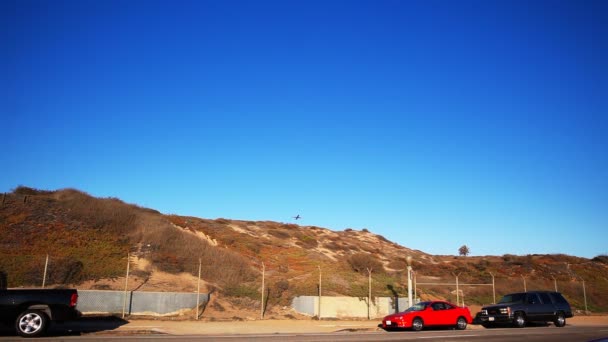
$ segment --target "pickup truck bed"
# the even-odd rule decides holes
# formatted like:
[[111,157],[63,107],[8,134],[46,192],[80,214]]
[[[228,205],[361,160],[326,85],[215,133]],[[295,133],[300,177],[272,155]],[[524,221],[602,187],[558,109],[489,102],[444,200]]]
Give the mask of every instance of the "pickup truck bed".
[[17,333],[22,336],[27,337],[34,337],[43,335],[51,321],[62,321],[75,320],[80,316],[80,312],[76,308],[78,297],[77,290],[73,289],[5,289],[0,291],[0,321],[7,324],[14,324]]

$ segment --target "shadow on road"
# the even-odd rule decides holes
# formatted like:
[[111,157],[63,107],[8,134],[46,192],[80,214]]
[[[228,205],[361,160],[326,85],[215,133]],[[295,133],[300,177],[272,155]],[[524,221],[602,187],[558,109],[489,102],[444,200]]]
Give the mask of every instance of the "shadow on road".
[[[60,323],[53,322],[50,326],[45,336],[55,337],[60,336],[77,336],[88,333],[96,333],[115,330],[121,326],[128,323],[127,321],[117,317],[111,316],[97,316],[95,317],[83,317],[76,321],[72,321]],[[0,324],[0,336],[17,336],[14,327]]]

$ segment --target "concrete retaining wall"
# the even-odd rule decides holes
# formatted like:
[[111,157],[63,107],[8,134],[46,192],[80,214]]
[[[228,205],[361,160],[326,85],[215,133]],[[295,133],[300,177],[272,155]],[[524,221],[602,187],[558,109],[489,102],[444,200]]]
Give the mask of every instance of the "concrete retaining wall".
[[[156,292],[127,292],[125,311],[126,314],[153,314],[164,315],[176,313],[182,310],[192,309],[196,307],[197,299],[197,293]],[[123,312],[123,306],[125,299],[125,292],[119,291],[79,290],[78,310],[84,313],[107,313],[118,314]],[[200,294],[200,305],[204,306],[209,299],[209,294]]]
[[[368,297],[329,297],[323,296],[321,299],[321,318],[368,318]],[[369,307],[369,318],[380,318],[393,313],[403,311],[408,308],[407,302],[407,298],[402,298],[382,297],[373,297],[371,305]],[[319,296],[300,296],[294,298],[291,305],[293,309],[303,314],[319,317]]]
[[[321,318],[381,318],[387,315],[402,311],[408,308],[407,298],[377,297],[372,298],[372,302],[369,308],[369,317],[368,314],[367,297],[321,297]],[[319,296],[300,296],[294,298],[291,304],[292,308],[302,314],[319,317]],[[418,303],[418,300],[413,301]]]

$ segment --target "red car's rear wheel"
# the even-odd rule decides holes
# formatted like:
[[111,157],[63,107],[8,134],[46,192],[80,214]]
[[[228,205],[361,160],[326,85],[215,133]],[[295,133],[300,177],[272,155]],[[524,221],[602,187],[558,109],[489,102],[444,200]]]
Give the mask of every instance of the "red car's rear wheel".
[[463,317],[459,317],[456,324],[456,329],[461,330],[465,330],[467,326],[467,322],[465,318]]

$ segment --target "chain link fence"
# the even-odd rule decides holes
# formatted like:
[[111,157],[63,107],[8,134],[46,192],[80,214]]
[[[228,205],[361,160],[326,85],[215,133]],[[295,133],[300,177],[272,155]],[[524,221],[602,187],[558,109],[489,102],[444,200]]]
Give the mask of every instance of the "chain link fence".
[[[222,271],[238,273],[239,269],[230,269],[213,260],[200,260],[194,263],[181,263],[177,260],[153,261],[132,254],[123,256],[120,265],[95,265],[95,267],[108,269],[110,276],[97,279],[89,279],[86,265],[69,256],[37,255],[15,255],[0,251],[0,269],[6,276],[0,283],[10,288],[28,287],[41,288],[77,288],[81,294],[79,308],[85,312],[101,312],[117,314],[153,313],[164,315],[204,306],[210,299],[209,294],[216,290],[216,283],[205,281],[207,273]],[[511,276],[482,272],[473,278],[454,273],[425,275],[424,269],[413,270],[413,296],[421,299],[444,298],[460,305],[480,305],[494,303],[508,292],[539,290],[559,291],[567,298],[576,313],[606,312],[606,280],[602,277],[588,280],[576,274],[581,271],[569,266],[569,277],[550,278],[529,274],[523,274]],[[328,268],[320,268],[308,274],[306,286],[294,281],[276,281],[276,275],[281,273],[281,267],[277,266],[266,275],[275,275],[274,281],[270,282],[265,278],[261,268],[259,274],[252,279],[253,285],[235,281],[222,289],[231,295],[247,297],[259,302],[260,307],[268,305],[271,289],[278,292],[279,296],[289,288],[291,292],[288,300],[301,296],[337,296],[339,287],[345,280],[341,279]],[[407,295],[406,276],[400,273],[391,279],[381,274],[353,272],[347,280],[351,283],[356,298],[361,298],[373,303],[375,297],[390,297],[399,300]],[[400,309],[404,309],[405,304],[399,304]]]

